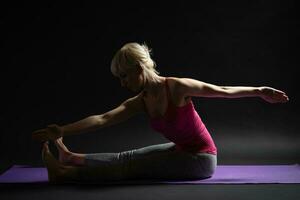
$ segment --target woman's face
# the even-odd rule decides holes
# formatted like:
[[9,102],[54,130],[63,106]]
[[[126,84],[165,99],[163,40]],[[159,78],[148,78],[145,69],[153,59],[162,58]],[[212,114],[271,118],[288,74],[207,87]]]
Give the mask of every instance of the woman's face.
[[126,88],[133,92],[139,92],[143,89],[144,85],[143,83],[144,81],[141,68],[132,68],[134,69],[130,69],[120,70],[119,77],[121,84],[121,86]]

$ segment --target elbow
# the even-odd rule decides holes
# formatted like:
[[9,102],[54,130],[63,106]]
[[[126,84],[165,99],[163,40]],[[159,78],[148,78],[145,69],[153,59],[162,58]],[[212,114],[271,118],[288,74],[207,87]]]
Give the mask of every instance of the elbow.
[[107,115],[103,114],[99,115],[93,116],[94,123],[96,126],[97,127],[102,127],[104,123],[108,117]]
[[219,86],[219,92],[218,90],[219,96],[219,97],[228,98],[230,98],[232,95],[232,90],[229,88],[225,86]]
[[231,89],[229,87],[225,86],[219,86],[220,90],[226,93],[230,92]]

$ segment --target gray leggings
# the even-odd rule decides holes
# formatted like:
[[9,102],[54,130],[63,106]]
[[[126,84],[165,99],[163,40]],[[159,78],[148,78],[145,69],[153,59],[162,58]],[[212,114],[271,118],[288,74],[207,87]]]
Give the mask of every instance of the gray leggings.
[[215,170],[217,163],[217,156],[212,154],[204,153],[191,153],[175,149],[175,144],[171,142],[169,143],[159,144],[117,153],[100,153],[86,154],[85,161],[85,165],[78,168],[78,177],[81,181],[85,181],[89,182],[94,181],[105,181],[128,180],[136,179],[159,180],[187,180],[207,178],[211,177]]

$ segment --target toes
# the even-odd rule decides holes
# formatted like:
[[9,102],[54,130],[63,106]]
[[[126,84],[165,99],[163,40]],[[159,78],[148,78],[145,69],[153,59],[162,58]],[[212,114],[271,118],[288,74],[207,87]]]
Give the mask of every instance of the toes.
[[45,152],[43,153],[49,152],[49,145],[48,147],[49,142],[47,141],[43,143],[42,151]]
[[56,144],[56,145],[58,149],[67,153],[67,152],[71,152],[69,150],[62,141],[58,141]]
[[43,143],[42,152],[42,157],[44,161],[46,154],[50,152],[48,144],[48,141]]
[[53,141],[56,143],[60,142],[62,137],[58,138]]
[[47,149],[50,149],[48,148],[49,142],[47,141],[43,143],[43,147]]
[[44,163],[47,167],[60,166],[61,164],[54,156],[49,149],[48,144],[46,143],[43,144],[42,155],[42,159]]
[[54,141],[54,142],[56,145],[60,145],[63,144],[62,139],[62,137],[59,138]]
[[54,140],[54,143],[57,147],[59,144],[60,143],[56,140]]

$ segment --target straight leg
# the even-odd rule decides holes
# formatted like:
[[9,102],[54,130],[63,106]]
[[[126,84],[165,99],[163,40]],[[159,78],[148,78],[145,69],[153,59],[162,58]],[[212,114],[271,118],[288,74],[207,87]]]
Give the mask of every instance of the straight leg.
[[46,142],[43,149],[43,160],[47,168],[50,182],[67,182],[71,181],[82,182],[103,182],[120,180],[139,179],[146,179],[181,180],[205,178],[210,177],[214,172],[217,162],[216,156],[214,155],[203,153],[190,153],[182,151],[176,149],[174,143],[168,143],[153,145],[137,149],[115,153],[80,154],[80,156],[84,161],[84,166],[72,166],[64,165],[57,161],[51,153]]
[[169,143],[159,144],[117,153],[105,153],[85,154],[85,166],[78,168],[79,179],[83,181],[109,181],[131,179],[169,179],[167,180],[175,179],[197,179],[210,177],[214,171],[216,164],[216,156],[204,153],[197,153],[195,154],[177,150],[175,148],[175,144],[171,142]]

